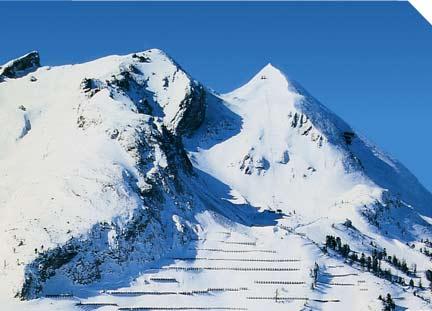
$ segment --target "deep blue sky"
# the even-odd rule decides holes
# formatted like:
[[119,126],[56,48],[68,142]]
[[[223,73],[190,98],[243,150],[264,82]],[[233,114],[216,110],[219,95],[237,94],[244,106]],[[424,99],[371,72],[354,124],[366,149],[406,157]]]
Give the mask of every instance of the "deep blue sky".
[[111,54],[123,54],[155,47],[163,49],[181,64],[194,77],[217,91],[226,92],[243,84],[269,61],[283,70],[289,77],[298,81],[316,97],[360,132],[403,163],[416,174],[426,187],[432,190],[432,27],[407,2],[307,3],[229,3],[225,2],[213,3],[123,3],[8,3],[0,2],[2,25],[0,29],[0,63],[34,49],[39,50],[44,64],[51,65],[81,62]]

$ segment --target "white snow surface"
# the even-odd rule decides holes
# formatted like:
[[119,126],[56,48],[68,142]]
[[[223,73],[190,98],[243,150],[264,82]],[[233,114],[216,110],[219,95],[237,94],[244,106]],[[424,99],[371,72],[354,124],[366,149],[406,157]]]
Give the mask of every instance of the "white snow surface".
[[[162,51],[154,49],[131,55],[106,57],[82,64],[40,68],[29,76],[0,82],[0,208],[0,221],[0,301],[6,310],[117,310],[123,308],[193,308],[253,310],[382,310],[383,304],[376,297],[391,294],[400,310],[432,310],[430,291],[392,283],[369,272],[332,251],[322,251],[326,235],[338,236],[356,252],[370,255],[374,246],[417,266],[417,273],[408,276],[383,260],[383,265],[399,276],[429,285],[424,272],[431,268],[430,259],[418,250],[429,248],[424,240],[431,239],[432,196],[406,168],[370,143],[271,64],[265,67],[245,85],[227,94],[220,95],[206,89],[205,119],[199,128],[180,138],[184,145],[165,141],[164,127],[174,136],[179,136],[178,128],[185,117],[185,99],[198,84]],[[83,262],[74,260],[59,267],[43,283],[37,299],[22,301],[14,296],[22,290],[28,271],[38,270],[33,264],[51,250],[67,245],[76,238],[96,252],[83,248]],[[138,236],[131,249],[121,244],[129,242],[121,237],[141,210],[148,214],[149,229]],[[100,262],[100,277],[81,283],[70,275],[86,274],[86,261],[92,255]],[[116,85],[125,70],[131,75],[125,77],[144,90],[126,92]],[[131,254],[126,261],[96,257],[100,254],[113,254],[129,249]],[[157,202],[145,198],[151,188],[159,187],[165,199]],[[313,289],[311,272],[317,263],[319,268],[317,285]],[[82,83],[85,78],[93,79],[92,91],[83,90]],[[150,110],[141,112],[143,100],[136,94],[145,94]],[[191,174],[182,158],[185,150],[193,166]],[[110,229],[95,232],[95,226],[102,224]],[[71,297],[44,297],[51,294],[70,294]]]

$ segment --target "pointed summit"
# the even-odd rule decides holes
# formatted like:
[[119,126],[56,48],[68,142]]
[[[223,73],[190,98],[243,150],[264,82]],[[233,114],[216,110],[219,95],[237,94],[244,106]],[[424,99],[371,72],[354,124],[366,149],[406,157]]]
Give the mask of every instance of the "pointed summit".
[[270,63],[269,63],[261,69],[258,73],[257,75],[261,74],[274,75],[283,75],[279,69],[275,67]]
[[241,98],[247,96],[251,92],[255,93],[260,90],[267,90],[288,92],[289,87],[291,84],[289,80],[286,76],[282,71],[275,67],[270,63],[268,63],[244,85],[226,95],[227,96],[235,96]]
[[269,63],[261,69],[250,81],[251,82],[257,80],[269,80],[266,82],[273,82],[271,83],[277,82],[287,84],[285,83],[289,83],[288,79],[284,73],[282,71],[275,67],[270,63]]

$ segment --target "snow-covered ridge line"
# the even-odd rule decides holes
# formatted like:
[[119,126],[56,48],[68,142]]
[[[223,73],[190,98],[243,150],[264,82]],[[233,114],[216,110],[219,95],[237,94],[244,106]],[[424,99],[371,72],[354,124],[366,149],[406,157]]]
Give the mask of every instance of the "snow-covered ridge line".
[[[107,293],[133,287],[137,293],[190,293],[192,288],[198,293],[209,288],[218,289],[234,275],[232,288],[249,288],[237,296],[244,300],[233,301],[228,291],[214,297],[187,295],[165,301],[184,306],[221,305],[234,307],[241,303],[251,310],[267,308],[279,310],[284,304],[274,305],[273,296],[288,297],[292,286],[297,286],[293,293],[320,310],[337,306],[347,309],[347,297],[355,297],[355,291],[365,279],[375,286],[362,296],[361,309],[374,309],[376,297],[386,292],[397,293],[407,298],[405,306],[419,306],[417,299],[402,291],[403,282],[389,286],[380,276],[361,272],[359,257],[349,266],[346,256],[363,252],[372,259],[373,251],[393,255],[417,269],[403,267],[404,277],[416,277],[426,284],[431,240],[432,196],[407,169],[372,146],[346,123],[271,64],[265,67],[244,86],[227,94],[217,95],[195,80],[161,50],[154,49],[122,56],[109,56],[82,64],[40,68],[36,56],[25,56],[25,65],[9,61],[9,70],[0,85],[0,210],[3,216],[0,220],[0,281],[1,301],[13,305],[13,295],[26,300],[53,294],[71,293],[83,299],[110,299],[121,307],[148,301],[109,297]],[[338,248],[325,253],[326,236],[337,237],[349,246],[351,254]],[[330,271],[337,261],[347,272],[348,281],[330,280]],[[168,289],[142,276],[151,273],[161,280],[176,276],[175,289]],[[386,262],[382,265],[390,267],[390,276],[396,277],[401,266]],[[293,273],[296,282],[291,283],[275,272]],[[247,297],[268,297],[256,305],[249,302]],[[346,286],[343,297],[329,287]],[[308,277],[319,266],[311,287]],[[31,301],[16,306],[35,306]],[[331,301],[337,305],[328,306],[321,301]],[[283,258],[297,258],[285,263]],[[188,300],[198,298],[199,303]]]
[[[181,143],[181,135],[192,132],[202,121],[205,111],[205,92],[203,87],[188,75],[160,50],[151,50],[124,56],[113,56],[87,63],[70,66],[44,67],[32,72],[32,79],[21,76],[5,80],[0,87],[0,96],[4,130],[1,135],[0,173],[2,177],[0,195],[1,199],[0,208],[7,216],[1,220],[2,234],[7,243],[0,248],[7,279],[2,284],[4,291],[24,299],[36,298],[42,294],[45,282],[56,274],[64,274],[69,280],[78,284],[88,284],[107,277],[106,272],[141,263],[151,262],[189,242],[195,235],[194,205],[183,181],[192,177],[192,167]],[[7,74],[12,68],[29,69],[17,61],[11,61],[5,69]],[[31,65],[36,58],[35,54],[29,54],[19,59]]]

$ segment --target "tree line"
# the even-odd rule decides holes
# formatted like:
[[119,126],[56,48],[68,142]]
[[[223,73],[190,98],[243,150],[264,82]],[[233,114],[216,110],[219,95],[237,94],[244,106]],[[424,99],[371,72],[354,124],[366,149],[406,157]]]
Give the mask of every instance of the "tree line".
[[342,243],[341,237],[337,237],[330,235],[326,235],[325,250],[326,252],[329,248],[344,257],[360,265],[364,269],[382,278],[389,279],[387,280],[405,285],[404,277],[391,275],[391,269],[383,269],[380,264],[383,260],[408,275],[415,274],[416,269],[414,264],[412,270],[410,270],[405,259],[400,259],[393,255],[388,255],[385,248],[381,250],[373,249],[372,254],[367,256],[363,253],[359,254],[351,249],[348,243]]

